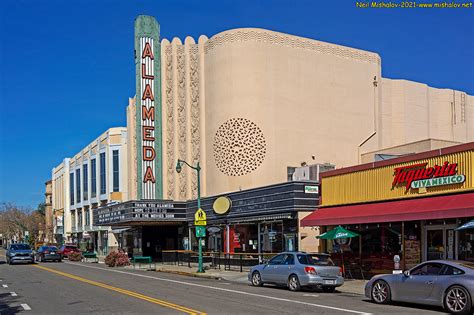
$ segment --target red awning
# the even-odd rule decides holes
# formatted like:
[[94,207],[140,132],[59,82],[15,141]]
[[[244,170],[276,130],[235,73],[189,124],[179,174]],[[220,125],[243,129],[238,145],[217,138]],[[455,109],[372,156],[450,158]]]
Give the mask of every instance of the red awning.
[[448,195],[413,199],[374,203],[320,208],[316,210],[301,221],[301,226],[319,226],[349,224],[374,223],[436,219],[442,219],[462,217],[474,217],[474,193],[466,193],[462,194]]

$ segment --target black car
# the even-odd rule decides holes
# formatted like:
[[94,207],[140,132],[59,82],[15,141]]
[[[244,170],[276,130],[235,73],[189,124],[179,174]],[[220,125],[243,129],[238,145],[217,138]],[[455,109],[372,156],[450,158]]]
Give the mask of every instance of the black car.
[[6,260],[8,264],[12,264],[16,262],[34,263],[34,254],[31,248],[28,244],[18,243],[14,244],[10,244],[7,249],[6,254]]
[[61,262],[62,258],[58,248],[54,246],[42,246],[37,250],[36,255],[36,260],[39,262],[52,261],[56,261]]

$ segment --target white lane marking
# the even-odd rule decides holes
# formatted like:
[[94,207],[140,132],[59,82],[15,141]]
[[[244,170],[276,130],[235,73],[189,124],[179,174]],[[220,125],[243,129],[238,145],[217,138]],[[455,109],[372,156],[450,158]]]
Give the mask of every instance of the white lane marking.
[[8,285],[3,284],[2,287],[4,288],[8,288]]
[[82,267],[94,269],[131,275],[134,276],[141,277],[174,283],[210,289],[232,293],[258,297],[263,298],[298,304],[306,305],[310,306],[323,308],[358,314],[371,315],[371,313],[363,312],[347,309],[317,304],[281,298],[259,294],[229,289],[209,286],[200,284],[192,283],[176,280],[162,278],[150,276],[128,272],[116,270],[110,270],[108,269],[71,263],[66,262],[66,264],[71,264]]
[[14,292],[10,292],[10,295],[14,297],[18,295]]
[[223,283],[221,284],[227,285],[231,285],[231,283]]
[[20,304],[25,311],[27,311],[31,310],[30,306],[27,304]]
[[304,297],[319,297],[319,295],[317,294],[303,294]]

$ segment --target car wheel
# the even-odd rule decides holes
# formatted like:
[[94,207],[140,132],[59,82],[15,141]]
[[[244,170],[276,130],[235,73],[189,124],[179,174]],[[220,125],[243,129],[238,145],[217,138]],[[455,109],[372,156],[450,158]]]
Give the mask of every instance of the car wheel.
[[454,285],[448,289],[444,297],[444,306],[447,311],[454,314],[470,314],[471,308],[471,298],[467,290],[463,286]]
[[295,275],[293,274],[289,277],[288,282],[288,287],[290,291],[299,291],[301,287],[300,284],[298,277]]
[[62,261],[62,259],[60,259],[57,261],[61,263]]
[[378,280],[373,284],[371,292],[372,301],[379,304],[387,304],[391,302],[391,292],[388,283],[382,280]]
[[256,271],[252,273],[251,282],[253,286],[262,286],[263,284],[260,273],[257,271]]
[[331,286],[323,286],[322,288],[323,292],[327,293],[331,293],[335,292],[335,287]]

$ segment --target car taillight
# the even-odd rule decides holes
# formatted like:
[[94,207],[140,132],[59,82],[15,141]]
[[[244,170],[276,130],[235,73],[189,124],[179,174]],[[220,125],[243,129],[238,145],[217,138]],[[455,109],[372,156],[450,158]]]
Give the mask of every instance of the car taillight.
[[49,254],[49,251],[45,250],[44,252],[45,254]]
[[342,271],[343,271],[341,266],[339,269],[339,276],[342,276]]
[[306,273],[310,274],[314,274],[316,275],[318,274],[314,267],[305,267],[305,269],[304,269]]

